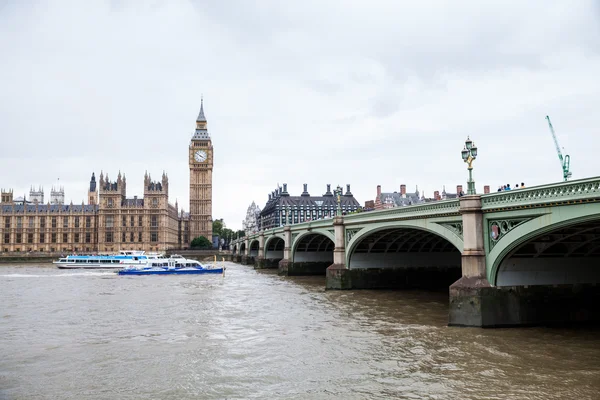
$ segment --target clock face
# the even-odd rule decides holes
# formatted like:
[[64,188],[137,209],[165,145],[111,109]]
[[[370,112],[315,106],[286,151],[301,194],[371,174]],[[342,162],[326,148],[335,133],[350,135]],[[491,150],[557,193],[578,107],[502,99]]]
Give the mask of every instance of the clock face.
[[194,157],[195,161],[199,162],[203,162],[206,161],[207,157],[207,155],[205,151],[201,150],[195,152]]

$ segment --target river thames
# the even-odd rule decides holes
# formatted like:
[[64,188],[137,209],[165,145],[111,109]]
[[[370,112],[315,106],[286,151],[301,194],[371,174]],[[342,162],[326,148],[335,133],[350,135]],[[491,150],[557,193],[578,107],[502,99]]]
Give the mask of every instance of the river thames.
[[447,327],[447,294],[406,291],[324,291],[325,277],[279,277],[272,271],[256,271],[248,267],[226,262],[226,276],[118,276],[111,271],[59,270],[50,266],[0,266],[0,399],[393,399],[598,399],[600,388],[600,330],[596,328],[550,328],[484,329]]

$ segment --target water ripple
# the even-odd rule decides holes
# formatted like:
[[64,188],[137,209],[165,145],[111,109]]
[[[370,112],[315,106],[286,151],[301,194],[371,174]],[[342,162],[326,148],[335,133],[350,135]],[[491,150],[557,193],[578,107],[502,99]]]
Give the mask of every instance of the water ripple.
[[283,278],[270,271],[255,271],[249,267],[227,263],[227,277],[215,276],[118,277],[111,271],[64,271],[47,267],[0,267],[0,338],[0,398],[55,399],[322,399],[510,399],[534,399],[595,398],[600,387],[600,341],[597,330],[535,329],[480,330],[447,327],[447,294],[392,291],[324,291],[324,277]]

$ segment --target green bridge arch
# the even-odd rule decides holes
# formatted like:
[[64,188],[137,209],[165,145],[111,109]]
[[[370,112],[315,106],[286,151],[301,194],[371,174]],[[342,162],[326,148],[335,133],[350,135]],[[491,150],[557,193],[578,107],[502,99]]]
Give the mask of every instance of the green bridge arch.
[[302,239],[308,236],[315,235],[319,235],[324,236],[331,240],[335,244],[335,237],[333,233],[328,230],[324,229],[313,229],[305,231],[298,234],[293,240],[290,257],[293,263],[295,255],[299,244],[301,243]]
[[428,220],[424,219],[418,219],[416,220],[409,220],[389,222],[382,222],[370,224],[363,227],[352,228],[347,228],[347,232],[350,229],[361,229],[346,243],[346,248],[345,261],[347,266],[350,266],[351,257],[357,246],[362,240],[372,234],[382,230],[409,228],[429,232],[449,241],[461,254],[464,246],[462,237],[446,226],[455,221],[451,221],[447,219]]
[[[536,214],[531,214],[531,210],[512,214],[510,218],[530,218],[504,235],[490,251],[490,233],[488,228],[484,229],[486,250],[486,271],[488,280],[492,285],[497,286],[499,268],[504,259],[520,246],[537,237],[569,226],[592,221],[600,221],[600,203],[581,204],[552,207],[548,207],[536,210]],[[488,224],[499,216],[489,215],[484,219],[484,223]]]

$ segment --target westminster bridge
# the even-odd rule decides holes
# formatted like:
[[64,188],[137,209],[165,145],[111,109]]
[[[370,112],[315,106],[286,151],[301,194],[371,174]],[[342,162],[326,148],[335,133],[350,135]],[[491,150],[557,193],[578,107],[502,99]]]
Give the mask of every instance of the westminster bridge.
[[450,287],[449,325],[489,327],[560,322],[600,320],[600,219],[600,177],[592,178],[483,195],[469,195],[456,199],[361,213],[290,225],[258,232],[234,241],[232,248],[234,261],[253,265],[257,268],[278,268],[281,275],[326,275],[326,289],[416,288],[433,289]]

